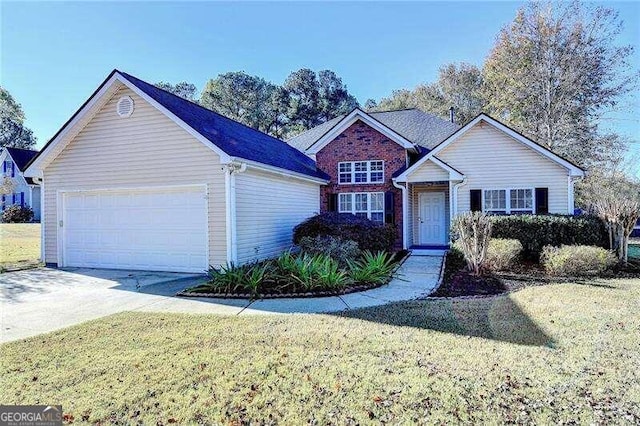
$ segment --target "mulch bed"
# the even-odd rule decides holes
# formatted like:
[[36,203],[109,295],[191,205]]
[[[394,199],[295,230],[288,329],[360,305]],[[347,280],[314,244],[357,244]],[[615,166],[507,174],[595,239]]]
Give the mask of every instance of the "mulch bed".
[[177,296],[184,297],[200,297],[230,299],[250,299],[254,300],[265,299],[298,298],[312,298],[337,296],[364,291],[380,287],[389,283],[397,270],[404,262],[408,257],[410,253],[406,250],[402,250],[394,253],[394,261],[398,262],[386,282],[374,284],[358,284],[335,290],[320,290],[305,292],[299,292],[293,293],[280,291],[275,284],[272,292],[266,292],[253,295],[249,293],[221,293],[199,292],[196,287],[190,291],[187,290],[177,293]]
[[521,262],[508,272],[490,273],[480,276],[476,276],[465,270],[464,260],[450,253],[447,255],[442,285],[429,297],[453,297],[488,296],[508,293],[522,289],[526,287],[545,285],[554,283],[571,282],[584,283],[599,278],[640,278],[640,259],[630,259],[628,264],[624,267],[617,267],[600,277],[565,277],[549,276],[540,264],[533,262]]

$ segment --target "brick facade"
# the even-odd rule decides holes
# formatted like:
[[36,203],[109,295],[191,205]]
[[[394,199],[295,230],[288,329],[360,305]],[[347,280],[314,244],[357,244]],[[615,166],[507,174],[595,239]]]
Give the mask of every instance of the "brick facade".
[[[372,192],[385,192],[390,191],[394,192],[395,224],[397,228],[396,248],[402,248],[402,198],[401,191],[392,185],[392,174],[405,165],[406,159],[406,150],[401,146],[361,121],[357,121],[323,148],[316,155],[317,166],[331,177],[330,183],[321,187],[321,198],[320,203],[321,211],[326,212],[329,207],[330,195],[339,193]],[[384,183],[376,184],[338,184],[338,163],[345,161],[365,161],[368,160],[384,160]]]

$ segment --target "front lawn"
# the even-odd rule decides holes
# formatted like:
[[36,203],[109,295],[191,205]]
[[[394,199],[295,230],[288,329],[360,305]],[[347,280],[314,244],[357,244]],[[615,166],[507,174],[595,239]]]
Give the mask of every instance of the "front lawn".
[[40,240],[41,224],[18,224],[0,223],[0,271],[25,268],[34,266],[39,264],[41,239]]
[[0,385],[4,404],[62,404],[64,412],[75,422],[107,423],[180,424],[190,423],[259,424],[397,424],[426,423],[639,424],[640,418],[640,280],[595,281],[530,287],[507,296],[468,300],[426,300],[355,311],[347,315],[244,316],[231,317],[169,314],[126,313],[0,347]]
[[640,245],[633,244],[632,246],[630,243],[628,252],[629,258],[631,258],[640,259]]

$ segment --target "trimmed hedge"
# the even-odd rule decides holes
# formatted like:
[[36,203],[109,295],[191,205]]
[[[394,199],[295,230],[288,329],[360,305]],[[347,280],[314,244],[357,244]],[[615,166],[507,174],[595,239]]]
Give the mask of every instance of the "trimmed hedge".
[[299,224],[294,228],[293,237],[293,242],[298,246],[304,237],[331,236],[338,237],[344,240],[351,240],[356,242],[360,250],[367,250],[373,252],[377,252],[382,251],[391,252],[397,235],[397,231],[394,225],[377,223],[366,218],[358,217],[352,214],[348,213],[327,212],[312,217]]
[[541,260],[547,271],[551,275],[574,276],[590,276],[599,275],[612,267],[616,262],[615,256],[607,250],[600,247],[579,245],[570,246],[564,245],[560,247],[547,246],[542,250]]
[[522,245],[517,239],[508,239],[492,238],[489,242],[485,263],[487,268],[494,271],[506,270],[512,267],[522,252]]
[[492,238],[513,239],[519,240],[523,247],[523,256],[529,259],[538,260],[542,252],[544,246],[579,245],[595,246],[609,248],[608,237],[604,225],[600,219],[594,216],[586,215],[573,216],[569,215],[512,215],[510,216],[492,216]]

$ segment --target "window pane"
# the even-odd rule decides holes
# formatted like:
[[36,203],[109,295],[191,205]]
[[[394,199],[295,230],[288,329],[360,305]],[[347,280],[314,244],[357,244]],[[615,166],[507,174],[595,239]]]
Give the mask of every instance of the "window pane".
[[378,222],[383,222],[384,220],[384,213],[380,212],[372,212],[371,215],[370,219],[373,221]]
[[351,172],[351,168],[352,164],[350,163],[339,163],[339,171],[342,172]]
[[352,212],[352,194],[339,194],[339,212]]
[[339,174],[339,182],[342,183],[351,183],[352,179],[352,177],[351,173],[343,173]]
[[382,171],[383,169],[383,161],[371,161],[370,166],[370,170],[373,171]]
[[367,173],[365,172],[356,172],[355,175],[355,182],[358,183],[366,183],[367,181]]
[[374,211],[384,211],[384,193],[372,193],[371,196],[371,210]]
[[368,208],[367,207],[367,198],[368,198],[366,193],[361,193],[363,194],[355,194],[355,211],[358,212],[363,212],[361,211],[367,212]]
[[367,162],[366,161],[364,162],[356,162],[354,163],[354,167],[355,171],[366,171],[368,170],[367,166]]
[[510,195],[511,207],[512,210],[517,209],[517,210],[528,209],[532,209],[533,202],[532,191],[531,189],[515,189],[510,191]]
[[371,172],[371,177],[370,181],[373,182],[383,182],[383,172],[379,171],[381,172]]
[[484,210],[488,211],[497,210],[506,210],[506,190],[484,190]]

